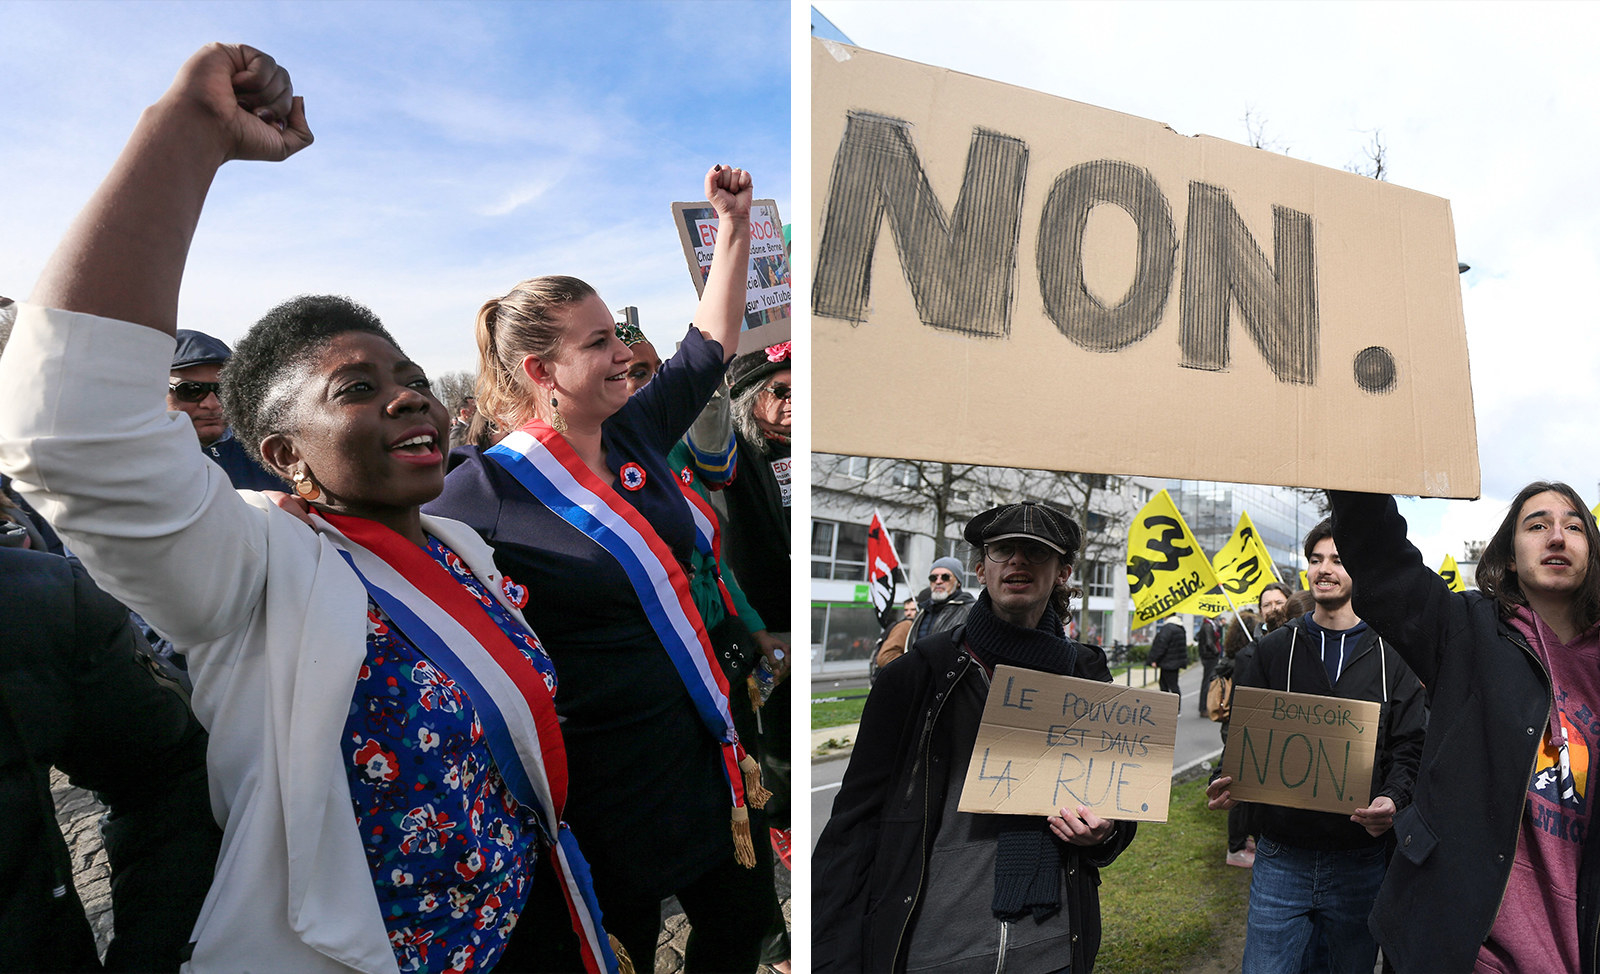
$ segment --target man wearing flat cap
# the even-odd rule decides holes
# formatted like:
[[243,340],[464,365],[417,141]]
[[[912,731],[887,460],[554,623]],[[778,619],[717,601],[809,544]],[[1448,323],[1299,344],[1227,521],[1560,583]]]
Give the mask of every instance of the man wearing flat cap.
[[1101,651],[1064,638],[1069,581],[1080,541],[1078,524],[1047,505],[1024,503],[992,508],[969,521],[963,536],[975,547],[975,570],[984,588],[960,626],[918,641],[916,651],[882,671],[864,709],[854,750],[830,818],[813,855],[813,969],[819,971],[962,972],[993,968],[1021,972],[1091,971],[1100,940],[1098,870],[1110,864],[1134,836],[1135,823],[1103,820],[1081,805],[1048,817],[965,813],[956,808],[995,666],[1002,664],[1108,682],[1112,679]]
[[231,349],[222,341],[199,331],[178,328],[174,357],[171,364],[167,400],[169,410],[188,414],[203,452],[223,469],[236,489],[290,491],[290,486],[251,459],[226,425],[220,400],[218,378],[223,365],[231,356]]

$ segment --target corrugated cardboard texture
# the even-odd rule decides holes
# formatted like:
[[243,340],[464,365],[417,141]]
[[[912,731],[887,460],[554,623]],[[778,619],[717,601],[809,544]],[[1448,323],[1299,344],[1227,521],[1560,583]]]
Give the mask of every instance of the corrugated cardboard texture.
[[1000,665],[996,667],[958,807],[961,812],[1054,815],[1063,807],[1087,806],[1103,819],[1165,822],[1168,813],[1177,718],[1178,696]]
[[[1453,225],[1447,200],[1206,136],[1182,137],[1159,123],[846,46],[813,42],[814,450],[847,454],[1455,497],[1476,497],[1480,481]],[[1267,440],[1240,430],[1275,429]]]
[[1227,743],[1222,760],[1222,773],[1234,779],[1228,790],[1236,800],[1348,814],[1369,804],[1380,713],[1379,703],[1235,686]]

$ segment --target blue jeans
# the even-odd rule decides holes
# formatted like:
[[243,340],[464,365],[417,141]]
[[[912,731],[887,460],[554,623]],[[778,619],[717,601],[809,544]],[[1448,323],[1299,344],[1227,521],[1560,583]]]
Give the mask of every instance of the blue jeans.
[[1310,970],[1307,948],[1315,931],[1321,935],[1328,969],[1336,974],[1370,974],[1376,962],[1377,945],[1366,924],[1387,867],[1384,846],[1356,850],[1324,852],[1288,846],[1262,836],[1258,842],[1250,892],[1248,922],[1241,974],[1277,974]]

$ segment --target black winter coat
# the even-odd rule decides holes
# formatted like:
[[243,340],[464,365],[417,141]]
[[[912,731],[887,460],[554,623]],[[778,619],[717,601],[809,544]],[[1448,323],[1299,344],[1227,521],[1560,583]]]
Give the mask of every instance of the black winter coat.
[[[813,970],[817,972],[903,972],[911,925],[916,922],[929,859],[951,783],[959,787],[971,752],[957,753],[954,741],[968,739],[981,717],[983,693],[951,693],[963,681],[975,681],[983,688],[983,669],[964,648],[964,627],[926,639],[882,672],[865,706],[856,745],[830,817],[813,855]],[[1098,869],[1110,864],[1134,837],[1136,823],[1121,822],[1106,844],[1088,850],[1061,843],[1069,860],[1062,896],[1075,932],[1071,971],[1089,974],[1101,937]],[[1101,650],[1079,644],[1074,676],[1108,682],[1112,679]]]
[[[1249,656],[1243,650],[1235,659],[1235,687],[1255,687],[1378,702],[1383,701],[1371,789],[1372,797],[1389,796],[1400,813],[1410,804],[1427,725],[1425,691],[1388,639],[1381,639],[1370,623],[1347,660],[1336,684],[1330,685],[1315,638],[1301,617],[1260,638]],[[1292,847],[1323,850],[1364,848],[1386,843],[1387,836],[1374,837],[1344,814],[1259,804],[1256,821],[1262,834]]]
[[1148,656],[1148,661],[1151,666],[1161,669],[1179,669],[1187,665],[1189,661],[1186,636],[1183,627],[1175,622],[1168,622],[1159,628],[1152,642]]
[[[1397,847],[1370,921],[1375,936],[1398,970],[1470,970],[1497,917],[1510,874],[1538,748],[1551,711],[1551,679],[1526,642],[1503,621],[1497,603],[1475,590],[1454,594],[1406,539],[1406,525],[1392,497],[1331,490],[1335,540],[1343,563],[1357,585],[1353,605],[1360,616],[1393,640],[1431,694],[1430,723],[1412,804],[1395,819]],[[1596,942],[1600,937],[1600,859],[1592,831],[1584,838],[1579,877],[1580,963],[1585,974],[1596,970]]]
[[918,611],[907,639],[907,651],[913,648],[918,640],[952,630],[963,623],[970,608],[976,601],[976,595],[961,587],[942,602],[919,598]]
[[102,830],[111,868],[115,934],[105,961],[109,970],[176,970],[211,880],[222,834],[211,817],[205,768],[206,737],[180,691],[157,680],[137,655],[139,637],[130,624],[127,609],[95,586],[81,567],[57,555],[0,548],[0,773],[0,952],[0,970],[100,970],[93,937],[73,887],[66,847],[56,822],[48,775],[52,765],[111,807]]

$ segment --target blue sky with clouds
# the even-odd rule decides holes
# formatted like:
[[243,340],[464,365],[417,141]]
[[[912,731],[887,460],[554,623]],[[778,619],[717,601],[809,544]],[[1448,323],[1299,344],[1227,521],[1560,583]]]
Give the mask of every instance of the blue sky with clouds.
[[285,164],[230,163],[215,182],[191,255],[180,311],[182,324],[233,339],[273,303],[298,293],[341,292],[374,307],[414,358],[433,371],[475,368],[472,319],[481,302],[529,276],[563,272],[587,279],[611,306],[637,305],[647,334],[669,350],[692,317],[696,299],[668,205],[702,198],[704,170],[719,161],[751,170],[759,197],[772,197],[790,219],[789,4],[778,3],[5,2],[0,11],[0,294],[25,298],[51,248],[106,171],[143,108],[159,96],[188,55],[209,40],[241,41],[269,52],[290,70],[317,143]]

